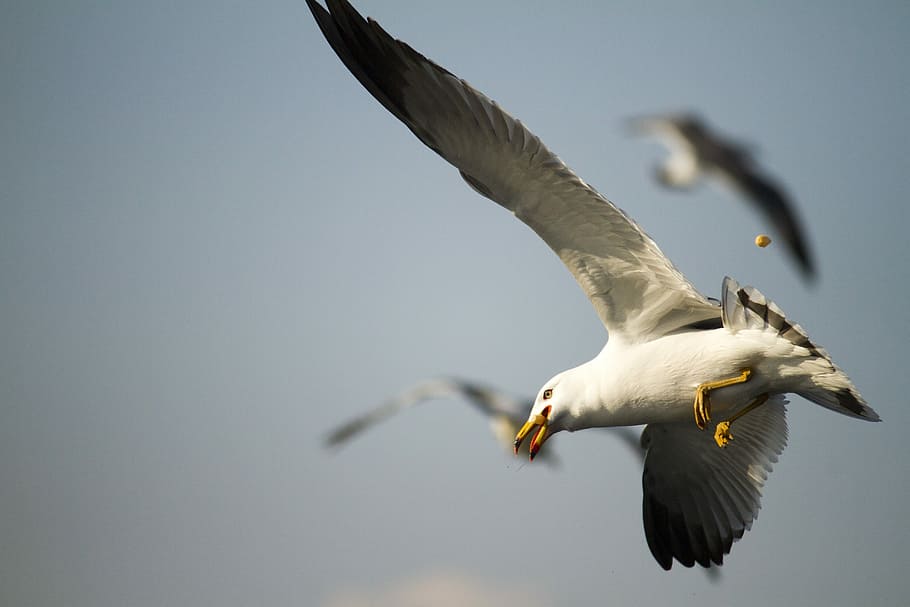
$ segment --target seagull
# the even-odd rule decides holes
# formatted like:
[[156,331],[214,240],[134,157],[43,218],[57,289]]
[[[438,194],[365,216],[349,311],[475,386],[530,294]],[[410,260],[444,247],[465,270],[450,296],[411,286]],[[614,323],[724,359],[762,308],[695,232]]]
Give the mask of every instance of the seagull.
[[712,132],[701,118],[692,112],[666,115],[634,118],[629,122],[634,131],[659,137],[672,153],[664,164],[657,167],[655,172],[657,180],[665,186],[676,189],[688,189],[695,185],[702,176],[716,179],[748,198],[767,219],[779,234],[804,277],[811,280],[815,277],[815,269],[806,236],[792,203],[779,185],[758,170],[753,155],[748,147],[725,139]]
[[[533,404],[534,398],[515,398],[500,390],[469,380],[452,377],[441,377],[421,381],[393,396],[378,406],[336,427],[326,437],[326,446],[338,447],[359,433],[399,412],[426,401],[462,397],[490,419],[491,429],[495,439],[505,448],[512,451],[515,436],[527,418]],[[629,427],[618,427],[610,429],[638,455],[643,456],[639,435]],[[556,463],[551,451],[541,453],[551,465]]]
[[[594,359],[555,375],[541,387],[514,443],[516,452],[527,437],[531,460],[554,433],[598,427],[647,425],[644,432],[643,518],[647,543],[658,564],[668,571],[675,560],[686,567],[719,565],[756,518],[764,481],[787,442],[784,394],[795,393],[826,408],[861,420],[880,420],[842,370],[778,306],[753,287],[742,287],[730,277],[724,278],[718,302],[703,296],[661,251],[657,244],[624,212],[579,177],[519,121],[478,90],[386,32],[376,21],[364,19],[346,0],[328,0],[327,9],[314,0],[306,2],[331,48],[365,89],[430,148],[455,167],[472,189],[513,213],[551,247],[583,289],[610,337]],[[548,513],[535,513],[535,524],[547,524]]]

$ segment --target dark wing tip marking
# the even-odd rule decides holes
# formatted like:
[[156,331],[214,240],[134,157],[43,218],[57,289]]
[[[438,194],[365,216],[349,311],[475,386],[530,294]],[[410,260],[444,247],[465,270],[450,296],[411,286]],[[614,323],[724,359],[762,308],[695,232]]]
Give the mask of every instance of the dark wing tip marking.
[[345,424],[330,432],[324,437],[323,442],[324,447],[329,448],[333,448],[338,447],[348,440],[352,436],[357,434],[363,430],[368,424],[361,418],[357,418]]
[[664,539],[669,536],[670,523],[668,509],[658,501],[652,498],[645,491],[645,497],[643,501],[643,518],[647,544],[654,558],[663,569],[668,571],[672,568],[673,560],[673,550]]
[[861,418],[871,421],[881,421],[881,419],[871,408],[866,405],[851,391],[847,389],[841,389],[834,393],[839,405],[843,407]]
[[664,570],[671,570],[674,559],[685,567],[690,568],[697,564],[705,568],[722,565],[724,555],[730,553],[734,540],[740,538],[744,530],[734,533],[716,546],[708,546],[704,527],[699,523],[688,523],[681,512],[672,512],[662,503],[645,492],[643,502],[643,520],[647,544],[654,558]]
[[425,144],[438,153],[438,146],[429,133],[417,126],[408,112],[404,99],[404,91],[407,85],[405,75],[416,65],[429,66],[440,75],[453,76],[450,72],[430,60],[407,44],[391,36],[372,18],[365,18],[345,0],[327,0],[328,11],[314,0],[305,0],[327,41],[346,67],[377,101],[407,126]]

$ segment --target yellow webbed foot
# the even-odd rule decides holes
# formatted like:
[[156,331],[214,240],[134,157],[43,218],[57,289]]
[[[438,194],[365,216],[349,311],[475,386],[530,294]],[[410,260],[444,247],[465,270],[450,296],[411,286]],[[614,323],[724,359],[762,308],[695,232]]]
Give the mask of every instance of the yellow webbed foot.
[[769,394],[762,394],[757,397],[749,404],[729,419],[718,423],[715,430],[714,439],[718,447],[724,448],[733,440],[733,436],[730,432],[730,426],[732,422],[745,415],[757,407],[765,403],[769,399]]
[[714,439],[719,448],[725,448],[733,439],[733,435],[729,432],[730,425],[729,421],[718,422],[715,430]]

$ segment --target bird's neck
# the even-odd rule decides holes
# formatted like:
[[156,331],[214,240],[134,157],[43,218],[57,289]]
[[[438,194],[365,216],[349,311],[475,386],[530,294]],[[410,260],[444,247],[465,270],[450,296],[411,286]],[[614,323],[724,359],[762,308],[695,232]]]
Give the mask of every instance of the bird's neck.
[[634,401],[630,399],[626,388],[615,371],[618,366],[615,353],[608,342],[606,347],[593,359],[571,370],[571,379],[575,395],[569,417],[566,421],[566,428],[572,431],[592,427],[609,427],[641,424],[646,422],[641,420],[639,408]]

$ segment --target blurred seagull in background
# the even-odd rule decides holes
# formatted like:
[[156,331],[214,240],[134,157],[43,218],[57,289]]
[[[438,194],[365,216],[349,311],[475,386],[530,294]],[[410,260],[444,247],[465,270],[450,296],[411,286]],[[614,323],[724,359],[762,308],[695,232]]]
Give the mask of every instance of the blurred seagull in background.
[[[787,441],[784,393],[795,393],[843,415],[874,422],[879,419],[846,376],[800,326],[788,319],[780,308],[752,287],[742,287],[729,277],[723,280],[719,305],[698,292],[633,220],[578,176],[521,123],[476,89],[384,31],[376,21],[364,19],[346,0],[328,0],[328,11],[314,0],[306,1],[328,43],[359,82],[421,141],[455,167],[474,190],[515,214],[552,248],[585,291],[610,338],[594,359],[558,374],[544,384],[514,442],[516,452],[528,438],[531,460],[554,433],[597,427],[648,425],[644,432],[645,459],[643,512],[647,544],[661,568],[670,569],[674,559],[685,566],[721,564],[736,539],[749,529],[760,508],[761,488]],[[532,498],[528,517],[544,528],[558,527],[561,512],[535,512]],[[716,424],[713,414],[727,417]]]
[[658,181],[669,188],[688,189],[697,184],[702,177],[715,179],[727,185],[751,201],[756,209],[763,214],[783,241],[804,277],[811,281],[817,275],[806,235],[793,206],[781,187],[760,171],[750,149],[717,135],[693,112],[633,118],[628,122],[635,132],[658,137],[671,153],[665,163],[657,167],[655,173]]
[[[402,411],[427,401],[462,397],[490,419],[491,431],[502,447],[511,452],[516,434],[528,417],[534,398],[519,399],[509,395],[504,392],[473,381],[451,377],[442,377],[422,381],[393,396],[378,406],[338,426],[329,433],[325,444],[330,447],[338,447],[370,427]],[[627,427],[618,427],[609,429],[634,451],[639,458],[644,455],[637,432]],[[550,450],[542,454],[551,465],[557,461]],[[527,446],[523,446],[524,454],[528,455]]]
[[[527,418],[534,402],[534,398],[516,398],[502,391],[473,381],[451,377],[441,377],[421,381],[391,397],[376,407],[341,424],[329,432],[325,441],[327,447],[338,448],[367,429],[400,412],[427,401],[455,398],[463,398],[490,418],[491,430],[498,443],[505,449],[512,451],[515,435]],[[659,436],[653,441],[657,448],[650,451],[650,459],[645,468],[643,479],[647,522],[670,515],[669,509],[676,500],[675,492],[686,493],[686,482],[678,482],[686,476],[684,466],[677,466],[682,476],[674,474],[661,474],[660,470],[673,471],[678,451],[686,448],[685,441],[695,439],[691,427],[679,433],[670,433],[669,439]],[[621,440],[639,461],[645,462],[646,449],[651,445],[653,432],[660,432],[660,426],[651,426],[649,430],[641,433],[629,427],[602,428]],[[540,453],[540,459],[552,465],[557,461],[551,449]],[[714,582],[719,579],[720,571],[717,567],[704,570]],[[707,456],[710,461],[721,456],[718,450],[709,450]],[[671,515],[681,517],[683,510],[677,506]],[[786,427],[775,429],[777,435],[786,436]],[[749,465],[752,459],[748,457],[739,462],[740,466]],[[785,423],[782,411],[775,423]],[[528,455],[527,446],[523,446],[523,454]],[[720,465],[718,461],[712,461],[710,465]],[[695,492],[706,490],[700,486]]]

